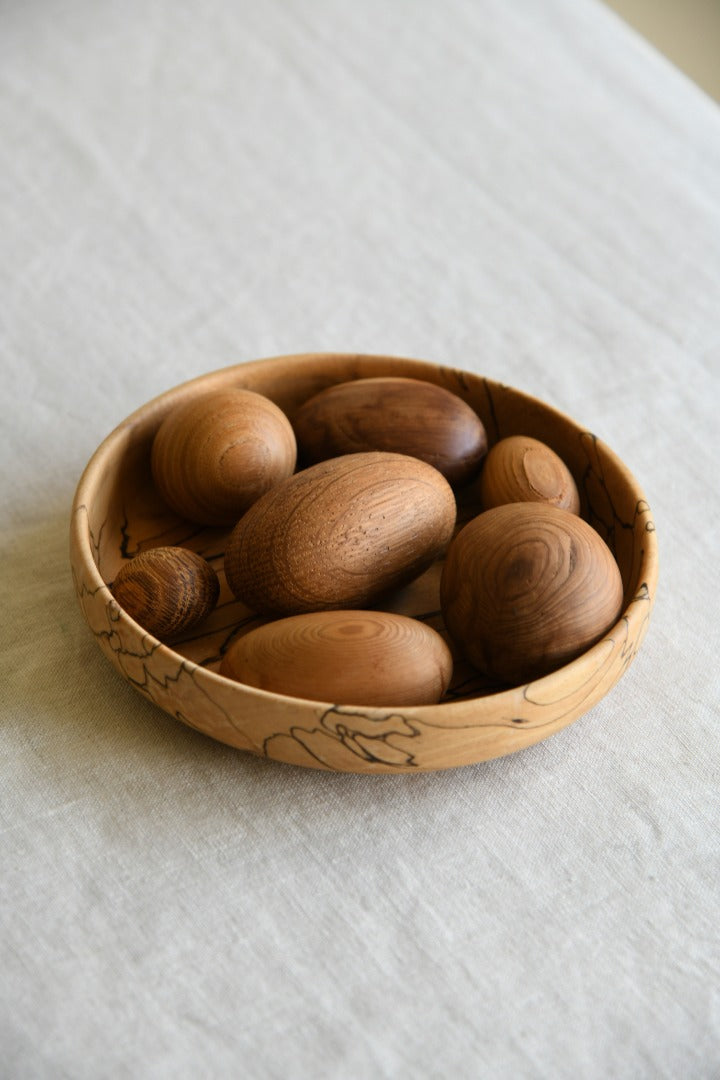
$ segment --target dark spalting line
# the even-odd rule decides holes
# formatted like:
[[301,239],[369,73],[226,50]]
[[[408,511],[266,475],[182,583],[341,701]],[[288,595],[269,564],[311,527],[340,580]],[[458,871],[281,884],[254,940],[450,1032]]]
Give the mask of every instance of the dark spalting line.
[[[453,368],[451,372],[458,384],[466,394],[470,394],[470,387],[465,373],[460,369]],[[441,369],[444,373],[446,369]]]
[[[168,527],[159,532],[134,541],[130,532],[129,519],[125,507],[123,507],[123,519],[120,527],[121,541],[119,547],[120,556],[124,559],[132,559],[142,550],[147,547],[161,546],[161,542],[170,534],[174,533],[176,529],[182,527],[182,522],[178,521],[177,525]],[[174,538],[171,546],[180,546],[194,539],[202,534],[204,528],[198,527],[189,527],[190,531],[184,533]],[[214,555],[210,556],[203,556],[208,562],[212,558],[219,558],[223,555]],[[135,543],[135,547],[131,550],[131,543]]]
[[96,564],[99,568],[100,558],[100,546],[102,542],[102,536],[107,523],[107,518],[105,518],[101,524],[98,535],[96,539],[89,524],[89,515],[88,517],[88,529],[90,536],[92,545],[95,551],[96,557]]
[[109,591],[108,585],[104,583],[101,585],[91,589],[84,582],[79,583],[73,567],[72,572],[73,581],[76,594],[80,602],[86,596],[93,598],[105,590]]
[[95,562],[99,570],[100,554],[100,545],[103,532],[107,523],[107,516],[101,524],[97,539],[90,524],[89,511],[86,503],[82,503],[76,509],[76,513],[84,512],[86,526],[90,542],[96,556]]
[[[341,706],[333,706],[324,712],[317,727],[311,728],[293,726],[288,733],[277,733],[264,739],[263,752],[270,757],[269,744],[277,738],[291,737],[302,746],[303,750],[324,766],[329,764],[313,750],[302,736],[309,738],[319,735],[339,743],[361,760],[397,767],[415,768],[417,764],[414,754],[394,746],[390,741],[392,737],[405,739],[418,737],[421,733],[401,714],[394,711],[375,718],[356,710],[346,710]],[[400,721],[405,730],[399,730],[399,725],[394,724],[393,729],[376,736],[354,728],[348,723],[338,723],[333,725],[328,722],[330,717],[341,717],[344,721],[359,718],[371,725]],[[381,748],[384,744],[392,752],[384,755]],[[372,751],[362,743],[377,743]],[[398,755],[405,756],[405,762],[398,761]]]
[[[616,531],[617,527],[632,532],[636,529],[638,518],[651,512],[649,505],[645,499],[637,500],[632,520],[624,520],[618,513],[606,483],[603,464],[597,451],[598,437],[590,431],[583,431],[579,436],[583,452],[588,460],[581,481],[581,486],[584,492],[590,517],[603,525],[608,535],[608,544],[615,554],[617,550]],[[613,520],[608,522],[593,504],[588,488],[590,477],[596,479],[605,495],[612,512]],[[655,532],[655,526],[651,517],[644,526],[646,532]],[[591,457],[586,444],[588,439],[594,451]]]
[[121,540],[119,551],[122,559],[129,559],[138,553],[139,548],[130,554],[129,550],[130,538],[128,529],[129,525],[127,514],[123,507],[123,519],[120,526]]
[[482,381],[488,401],[488,406],[494,429],[494,439],[490,441],[496,441],[500,438],[500,434],[495,405],[492,393],[490,389],[488,378],[483,378]]

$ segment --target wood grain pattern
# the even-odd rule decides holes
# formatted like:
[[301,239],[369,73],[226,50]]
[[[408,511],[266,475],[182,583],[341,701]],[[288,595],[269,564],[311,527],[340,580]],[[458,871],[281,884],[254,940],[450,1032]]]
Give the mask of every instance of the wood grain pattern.
[[405,455],[375,452],[337,457],[299,472],[266,494],[243,516],[230,537],[225,558],[225,574],[234,595],[260,614],[287,615],[320,610],[366,606],[388,589],[399,587],[423,571],[443,553],[453,533],[456,511],[454,496],[446,480],[433,467]]
[[396,707],[437,703],[446,691],[451,679],[453,665],[450,651],[440,635],[424,623],[406,616],[378,611],[348,611],[344,610],[299,615],[271,622],[250,632],[239,640],[228,650],[220,669],[221,674],[251,686],[301,698],[324,701],[330,700],[342,706],[357,704]]
[[376,450],[394,452],[415,456],[438,469],[454,487],[466,483],[477,473],[487,449],[487,436],[480,418],[461,398],[442,387],[424,380],[389,377],[354,380],[330,387],[307,401],[295,416],[294,426],[300,449],[307,465],[338,455]]
[[[650,623],[658,576],[657,540],[651,510],[635,478],[606,444],[565,415],[529,395],[471,373],[416,360],[352,354],[306,354],[252,362],[218,370],[170,390],[123,421],[97,449],[78,483],[71,520],[71,563],[80,608],[104,656],[139,693],[186,724],[232,746],[273,759],[313,768],[370,773],[405,773],[453,767],[518,751],[552,735],[591,709],[617,683],[637,655]],[[567,463],[579,487],[582,515],[608,544],[618,563],[624,587],[623,613],[602,640],[565,666],[541,679],[504,689],[472,673],[459,659],[444,699],[437,705],[397,707],[355,706],[303,701],[244,686],[218,675],[221,660],[234,641],[258,624],[258,617],[232,595],[225,580],[222,561],[229,530],[197,527],[171,511],[155,490],[150,469],[151,444],[163,418],[177,406],[207,392],[243,387],[269,396],[291,419],[309,398],[326,387],[352,379],[391,375],[407,376],[434,382],[463,398],[480,416],[492,442],[510,434],[527,434],[546,443]],[[202,554],[217,569],[222,591],[215,610],[199,630],[187,633],[168,648],[127,616],[108,588],[121,566],[140,550],[178,542]],[[444,634],[437,593],[441,564],[433,564],[420,579],[383,599],[383,607],[418,617]],[[627,695],[627,713],[643,705]]]
[[177,513],[191,521],[213,526],[233,525],[253,502],[277,483],[293,473],[296,461],[296,443],[293,429],[284,413],[264,395],[235,388],[199,396],[180,405],[164,419],[153,442],[151,464],[154,481],[162,497]]
[[159,547],[141,553],[121,567],[112,585],[113,595],[124,611],[149,632],[159,638],[166,638],[194,627],[208,617],[217,602],[220,587],[217,574],[207,561],[194,552],[180,547]]
[[577,515],[544,504],[511,503],[481,513],[456,536],[448,551],[441,583],[441,609],[450,634],[477,668],[511,685],[536,679],[558,668],[590,648],[615,624],[622,610],[623,588],[619,569],[611,553],[595,531]]
[[580,513],[580,497],[572,474],[559,456],[541,441],[524,435],[506,437],[495,444],[487,455],[480,480],[480,490],[483,507],[487,509],[513,502],[524,501],[546,503],[576,514]]

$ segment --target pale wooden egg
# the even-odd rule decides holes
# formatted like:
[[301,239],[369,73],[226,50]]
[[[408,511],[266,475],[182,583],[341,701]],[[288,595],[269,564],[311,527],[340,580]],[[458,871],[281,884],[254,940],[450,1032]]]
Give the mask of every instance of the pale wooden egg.
[[328,609],[364,607],[388,589],[405,584],[420,573],[444,551],[452,535],[456,514],[455,500],[449,484],[436,469],[410,456],[374,452],[342,456],[310,467],[279,484],[251,507],[234,529],[226,550],[225,569],[228,583],[235,595],[257,613],[285,615]]
[[527,436],[519,435],[506,437],[494,445],[487,455],[480,480],[480,491],[483,508],[488,509],[508,503],[526,501],[545,503],[564,509],[575,514],[580,513],[580,498],[573,476],[563,461],[552,449],[542,442]]
[[210,564],[198,554],[180,547],[159,547],[142,552],[121,567],[112,585],[112,592],[119,605],[145,630],[159,638],[171,636],[195,626],[207,617],[216,605],[219,593],[219,579]]
[[181,516],[205,525],[216,526],[234,525],[245,510],[258,498],[280,481],[292,474],[296,461],[296,443],[292,426],[283,412],[270,399],[252,391],[234,388],[203,395],[177,407],[163,421],[153,441],[151,460],[153,479],[163,499]]
[[437,632],[423,623],[405,616],[378,611],[343,610],[296,615],[266,624],[252,631],[234,643],[222,661],[220,673],[244,684],[281,694],[336,704],[397,707],[437,703],[446,691],[452,675],[452,658],[447,645]]
[[417,457],[434,466],[454,485],[462,485],[475,475],[487,450],[487,439],[484,426],[474,410],[455,394],[436,384],[417,379],[400,377],[375,377],[346,382],[326,389],[308,400],[295,416],[294,425],[299,447],[305,462],[312,463],[343,454],[376,450],[401,453]]
[[449,548],[441,580],[441,605],[445,623],[452,638],[476,667],[502,681],[516,685],[541,676],[565,664],[596,643],[618,621],[623,605],[623,588],[619,569],[608,547],[587,522],[570,512],[542,504],[514,503],[491,509],[478,516],[457,534]]

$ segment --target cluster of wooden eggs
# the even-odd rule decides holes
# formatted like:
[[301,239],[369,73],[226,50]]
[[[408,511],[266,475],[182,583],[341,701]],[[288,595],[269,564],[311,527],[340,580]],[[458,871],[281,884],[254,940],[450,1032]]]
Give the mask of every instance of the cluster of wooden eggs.
[[[452,655],[443,637],[420,621],[381,610],[384,596],[414,579],[437,559],[445,556],[440,592],[442,614],[452,644],[477,668],[499,681],[516,685],[560,667],[599,640],[620,616],[623,590],[618,566],[598,534],[579,516],[580,502],[572,475],[550,447],[522,435],[503,439],[487,453],[487,436],[478,415],[458,397],[433,383],[392,377],[356,380],[331,387],[305,402],[291,423],[275,403],[243,388],[210,394],[174,409],[163,421],[153,443],[151,465],[157,490],[178,515],[204,525],[232,527],[225,555],[225,576],[234,595],[268,622],[237,640],[224,658],[220,673],[249,685],[294,696],[345,704],[399,706],[438,702],[447,690],[452,674]],[[123,566],[112,586],[115,597],[125,610],[158,638],[174,635],[203,621],[217,603],[219,585],[214,570],[197,555],[180,547],[147,550]],[[455,489],[478,479],[483,511],[456,534]],[[296,472],[298,450],[304,468]]]

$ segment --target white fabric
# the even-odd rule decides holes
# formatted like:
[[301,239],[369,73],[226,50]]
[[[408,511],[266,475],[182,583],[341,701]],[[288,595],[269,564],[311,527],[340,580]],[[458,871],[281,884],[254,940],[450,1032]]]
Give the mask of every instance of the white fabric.
[[[0,794],[0,1073],[10,1078],[568,1078],[711,1078],[720,1070],[720,683],[719,679],[720,113],[715,105],[610,13],[590,0],[363,0],[209,0],[36,3],[4,4],[0,18],[0,361],[2,365],[2,756]],[[196,374],[255,357],[314,349],[398,353],[476,370],[531,392],[580,420],[614,447],[642,483],[655,516],[661,556],[660,592],[648,635],[634,666],[598,708],[561,734],[518,756],[442,774],[377,778],[321,774],[266,762],[216,744],[150,706],[110,670],[75,605],[66,555],[69,508],[80,470],[104,435],[141,402]]]

